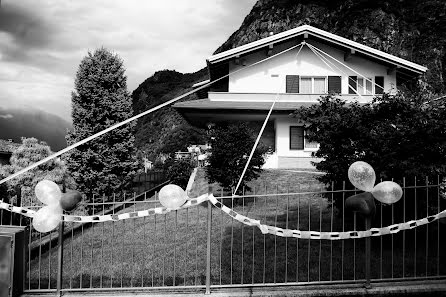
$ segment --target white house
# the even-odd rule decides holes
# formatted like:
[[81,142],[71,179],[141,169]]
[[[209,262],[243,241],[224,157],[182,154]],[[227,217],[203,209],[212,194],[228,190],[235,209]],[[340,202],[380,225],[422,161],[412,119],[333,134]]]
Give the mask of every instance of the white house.
[[340,97],[348,101],[369,102],[372,98],[385,92],[393,93],[402,82],[415,78],[427,71],[425,67],[344,38],[308,25],[304,25],[209,57],[207,63],[210,80],[199,83],[192,87],[199,87],[213,81],[217,81],[199,93],[201,99],[178,103],[173,106],[193,125],[204,126],[221,121],[249,121],[258,131],[273,102],[276,101],[270,120],[262,136],[262,142],[272,148],[273,152],[264,167],[271,168],[311,168],[311,153],[318,149],[318,144],[309,142],[305,138],[304,127],[288,114],[301,106],[309,106],[315,103],[320,96],[331,92],[338,93]]

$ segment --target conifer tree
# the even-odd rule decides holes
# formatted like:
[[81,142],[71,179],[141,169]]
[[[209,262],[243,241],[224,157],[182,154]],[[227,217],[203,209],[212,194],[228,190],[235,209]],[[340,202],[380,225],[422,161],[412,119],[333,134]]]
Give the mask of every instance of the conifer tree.
[[[75,90],[72,94],[72,110],[73,128],[67,135],[67,144],[72,144],[126,119],[132,116],[133,112],[131,99],[127,89],[125,70],[123,63],[119,56],[104,48],[99,48],[82,59],[77,72],[75,82]],[[125,190],[130,184],[136,164],[136,158],[134,150],[133,122],[103,135],[71,151],[66,158],[68,168],[78,184],[78,188],[90,197],[94,194],[109,195],[114,192]]]

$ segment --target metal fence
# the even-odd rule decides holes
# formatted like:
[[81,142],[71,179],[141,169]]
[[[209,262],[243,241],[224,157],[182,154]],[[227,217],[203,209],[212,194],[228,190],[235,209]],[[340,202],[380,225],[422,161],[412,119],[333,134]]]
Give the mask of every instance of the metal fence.
[[[371,257],[365,258],[365,239],[355,239],[331,241],[288,238],[262,234],[257,228],[243,225],[210,204],[205,204],[164,214],[128,220],[81,225],[77,223],[64,223],[65,232],[56,231],[50,234],[50,238],[58,238],[58,244],[51,240],[49,245],[42,245],[42,234],[29,238],[34,249],[29,249],[27,257],[27,274],[24,282],[26,292],[124,289],[177,288],[218,288],[236,286],[263,286],[365,282],[365,266],[370,261],[372,283],[381,281],[446,278],[445,234],[446,222],[437,221],[427,225],[394,234],[371,238]],[[333,184],[330,190],[310,191],[298,184],[285,187],[257,188],[238,198],[224,197],[222,192],[213,194],[221,197],[221,202],[242,214],[274,226],[293,229],[319,231],[337,231],[364,230],[364,221],[358,216],[343,209],[345,199],[354,194],[354,190],[346,190],[344,184],[337,188]],[[442,195],[440,179],[433,181],[426,179],[421,185],[415,178],[411,183],[403,181],[404,197],[392,206],[377,205],[377,213],[371,227],[379,227],[419,218],[437,213],[445,208],[445,200]],[[95,213],[110,209],[115,213],[146,209],[161,206],[156,195],[150,196],[146,194],[140,199],[128,199],[125,203],[114,201],[97,201],[88,204]],[[122,208],[113,208],[119,204]]]

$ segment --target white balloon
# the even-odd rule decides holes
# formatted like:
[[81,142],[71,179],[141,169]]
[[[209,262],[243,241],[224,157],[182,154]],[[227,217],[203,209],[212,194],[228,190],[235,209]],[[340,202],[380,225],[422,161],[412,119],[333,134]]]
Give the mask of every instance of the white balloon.
[[177,209],[181,207],[186,201],[187,200],[187,196],[184,190],[180,187],[176,185],[172,184],[168,184],[161,189],[159,193],[159,200],[161,204],[165,207],[169,209]]
[[47,205],[50,205],[59,204],[60,198],[61,200],[62,193],[58,185],[52,181],[46,180],[42,180],[36,185],[35,190],[36,197],[43,203]]
[[58,203],[53,205],[48,205],[40,209],[34,214],[33,221],[33,225],[34,229],[42,233],[49,232],[55,229],[59,224],[61,220],[61,216],[63,212]]
[[372,166],[365,162],[361,161],[357,161],[350,166],[348,170],[348,177],[351,183],[357,188],[366,192],[371,192],[374,186],[376,178],[375,172]]
[[396,202],[402,198],[403,192],[402,188],[396,183],[391,181],[385,181],[378,184],[374,187],[372,191],[372,195],[379,201],[385,204],[391,204]]

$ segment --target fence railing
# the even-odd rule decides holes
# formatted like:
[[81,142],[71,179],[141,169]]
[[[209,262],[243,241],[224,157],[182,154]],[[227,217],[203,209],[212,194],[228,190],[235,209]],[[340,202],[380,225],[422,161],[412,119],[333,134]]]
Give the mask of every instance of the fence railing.
[[[55,238],[59,236],[59,244],[53,244],[35,254],[28,253],[25,290],[29,292],[61,289],[65,291],[150,288],[203,288],[207,289],[236,286],[262,286],[366,282],[365,267],[369,261],[371,282],[436,278],[446,278],[445,234],[446,225],[439,221],[395,234],[370,238],[371,248],[371,257],[365,257],[365,239],[354,239],[334,241],[286,238],[262,234],[258,228],[245,226],[211,205],[206,204],[165,214],[128,220],[97,223],[87,226],[76,223],[64,223],[65,230],[74,230],[77,225],[79,232],[71,231],[62,236],[57,231],[48,236]],[[318,231],[336,231],[365,230],[364,219],[343,209],[344,200],[356,192],[341,186],[339,190],[332,186],[330,190],[311,191],[298,185],[293,187],[257,188],[237,198],[223,197],[223,193],[214,193],[225,204],[241,214],[281,228]],[[446,208],[439,179],[432,181],[427,180],[424,184],[403,182],[404,197],[392,206],[377,205],[377,212],[371,227],[380,227],[435,214]],[[147,209],[161,206],[156,194],[127,202],[125,207],[115,213]],[[96,212],[100,212],[121,202],[96,200],[88,205]],[[40,235],[33,241],[38,242],[44,235]]]

